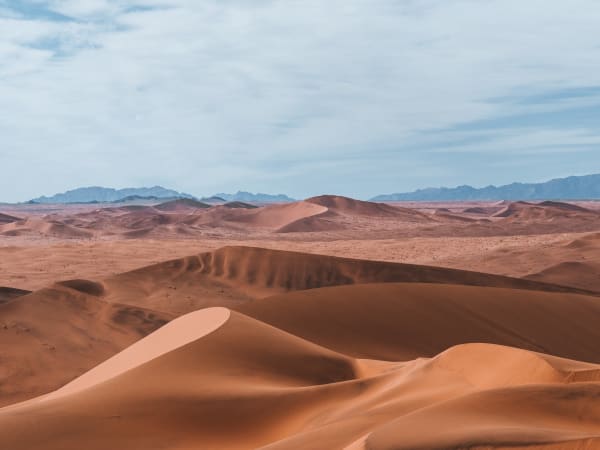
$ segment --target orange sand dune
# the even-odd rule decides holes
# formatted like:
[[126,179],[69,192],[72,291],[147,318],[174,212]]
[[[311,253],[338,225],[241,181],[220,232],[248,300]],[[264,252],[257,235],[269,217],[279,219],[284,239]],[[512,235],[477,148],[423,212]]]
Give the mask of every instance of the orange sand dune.
[[0,305],[9,301],[13,299],[30,293],[30,291],[15,288],[0,286]]
[[519,246],[503,247],[470,256],[457,254],[438,262],[442,266],[472,268],[482,271],[522,277],[536,281],[540,281],[574,287],[592,291],[600,292],[600,233],[592,233],[575,238],[564,238],[556,240],[541,241],[536,245],[525,248]]
[[12,299],[5,303],[0,301],[0,353],[1,357],[0,384],[0,404],[4,405],[36,396],[56,388],[87,370],[171,320],[172,316],[132,306],[106,302],[99,299],[101,285],[83,280],[75,280]]
[[233,307],[247,300],[284,292],[347,284],[386,282],[411,282],[444,283],[515,288],[562,292],[578,292],[576,288],[569,288],[532,281],[473,272],[415,265],[361,260],[240,246],[236,247],[225,247],[218,250],[154,265],[106,279],[106,300],[178,314],[209,306],[222,306]]
[[354,214],[370,216],[371,217],[384,216],[399,217],[397,216],[412,217],[414,220],[429,221],[428,216],[415,210],[411,209],[393,206],[383,203],[368,202],[340,196],[325,195],[305,199],[306,202],[323,206],[338,213],[347,214]]
[[485,342],[521,348],[579,360],[600,363],[600,351],[595,343],[600,342],[600,300],[596,297],[578,295],[471,286],[399,283],[331,287],[297,292],[254,300],[238,307],[238,311],[281,329],[334,350],[354,357],[394,361],[433,356],[452,346],[472,342]]
[[21,220],[23,220],[16,217],[9,215],[1,213],[0,214],[0,224],[5,224],[15,222]]
[[[548,283],[437,267],[360,260],[249,247],[235,246],[161,263],[95,281],[75,278],[32,293],[0,287],[0,406],[0,449],[99,449],[337,449],[532,448],[581,450],[600,448],[600,300],[593,270],[586,273],[579,259],[530,278],[568,284],[575,275],[585,272],[595,293]],[[592,234],[535,249],[554,252],[560,259],[582,254],[594,268],[600,235]],[[161,226],[176,227],[184,215],[196,220],[196,214],[175,213],[167,213],[176,221]],[[152,210],[118,212],[122,217],[136,212],[156,216]],[[230,210],[243,215],[257,210]]]
[[248,211],[243,215],[237,216],[237,221],[244,224],[271,229],[278,229],[290,224],[298,220],[321,214],[327,211],[325,207],[306,202],[296,202],[296,203],[272,205],[257,209]]
[[40,218],[28,218],[30,219],[21,220],[10,223],[4,225],[0,225],[0,234],[11,236],[27,234],[35,234],[44,236],[69,239],[74,238],[89,238],[93,236],[93,232],[68,225],[59,221],[51,220],[47,220]]
[[581,261],[564,261],[548,267],[534,274],[530,274],[526,278],[532,280],[559,284],[564,285],[575,285],[580,288],[591,290],[600,290],[600,264],[596,261],[591,262]]
[[555,219],[559,218],[566,219],[573,219],[596,220],[600,217],[598,213],[594,211],[572,204],[557,202],[548,201],[536,204],[524,202],[514,202],[507,205],[505,209],[495,214],[495,217],[510,218],[513,220],[534,220]]
[[[73,382],[47,396],[0,409],[0,447],[17,450],[35,448],[60,449],[180,449],[199,448],[222,449],[326,449],[343,448],[366,449],[405,449],[519,447],[536,445],[540,448],[567,449],[598,449],[600,437],[600,366],[548,356],[540,353],[489,344],[466,344],[452,347],[438,355],[406,362],[362,360],[328,349],[244,315],[221,308],[210,308],[183,316]],[[356,321],[368,320],[378,309],[371,306],[361,311]]]
[[[433,267],[360,260],[247,247],[226,247],[218,250],[154,265],[111,277],[100,282],[76,279],[60,283],[5,304],[0,316],[9,329],[14,331],[13,341],[5,341],[9,363],[5,366],[2,387],[7,390],[4,403],[33,396],[53,389],[155,329],[170,318],[209,306],[244,308],[244,302],[287,292],[341,285],[406,282],[443,284],[422,295],[444,298],[453,288],[447,283],[560,292],[580,292],[575,289],[494,275]],[[377,359],[397,359],[406,350],[408,357],[424,354],[430,356],[448,347],[441,340],[424,353],[419,353],[419,349],[404,349],[402,340],[392,346],[376,340]],[[480,334],[465,335],[458,333],[447,338],[446,344],[469,342],[488,336],[487,331]],[[527,341],[496,337],[494,342],[542,351],[547,349],[527,345]],[[387,306],[396,305],[391,287],[383,289],[376,298],[388,299]],[[351,342],[356,351],[369,348],[369,336],[364,336],[364,344]],[[519,293],[515,298],[536,298],[541,294],[510,291]],[[350,296],[362,294],[364,288],[349,289]],[[584,359],[586,346],[582,344],[582,355],[563,354]],[[378,329],[386,336],[390,329],[382,324]],[[479,322],[475,320],[475,325],[465,324],[468,329],[476,330]],[[18,363],[23,354],[27,355],[25,366]],[[314,311],[322,311],[321,305],[314,305]],[[406,292],[418,289],[406,286]],[[395,294],[402,298],[404,291]],[[268,322],[272,319],[259,317]]]

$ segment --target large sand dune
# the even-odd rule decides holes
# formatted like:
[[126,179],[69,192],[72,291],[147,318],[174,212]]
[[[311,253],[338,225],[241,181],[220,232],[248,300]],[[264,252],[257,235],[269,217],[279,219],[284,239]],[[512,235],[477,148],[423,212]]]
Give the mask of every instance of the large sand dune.
[[0,406],[39,395],[56,388],[86,371],[171,320],[173,316],[129,305],[105,302],[97,297],[98,292],[96,283],[77,280],[71,283],[60,284],[26,295],[15,297],[6,303],[0,302],[0,353],[1,357]]
[[105,300],[130,304],[176,314],[186,313],[202,307],[215,306],[233,307],[247,300],[283,292],[349,284],[385,282],[415,282],[456,284],[504,287],[561,292],[586,292],[582,290],[534,281],[459,270],[406,264],[361,260],[240,246],[231,246],[193,256],[178,259],[135,270],[105,280],[106,291]]
[[20,220],[22,220],[18,218],[13,216],[1,213],[0,214],[0,224],[5,224],[15,222]]
[[[356,330],[358,325],[345,321],[344,310],[367,307],[363,300],[370,297],[379,311],[387,311],[388,315],[372,316],[385,322],[372,325],[383,337],[379,341],[361,332],[359,341],[348,343],[358,353],[362,347],[378,353],[372,355],[355,353],[360,356],[394,360],[434,354],[453,344],[482,340],[585,359],[586,343],[581,343],[581,354],[572,355],[527,344],[538,339],[538,335],[524,327],[519,333],[530,338],[510,339],[501,333],[495,337],[485,330],[478,334],[479,318],[502,313],[479,311],[475,320],[464,322],[462,331],[441,336],[437,341],[431,338],[429,351],[408,348],[406,342],[413,342],[415,337],[409,333],[411,325],[430,321],[430,317],[418,315],[413,317],[403,309],[417,300],[434,301],[452,317],[454,303],[447,297],[456,290],[450,285],[506,288],[503,290],[467,291],[462,302],[498,298],[492,305],[513,303],[514,299],[530,298],[535,311],[545,311],[539,292],[586,293],[574,288],[482,273],[415,265],[370,261],[248,247],[227,247],[214,251],[153,265],[97,281],[76,279],[62,282],[5,304],[0,311],[12,339],[2,342],[7,363],[4,374],[6,394],[2,403],[28,398],[54,389],[177,316],[210,306],[237,308],[271,324],[270,314],[277,314],[281,307],[291,313],[298,306],[293,295],[280,301],[274,295],[294,291],[315,290],[302,297],[302,303],[324,317],[329,304],[337,318],[333,323],[343,323],[343,329],[322,325],[319,331],[333,330],[337,337],[345,336],[344,330]],[[311,336],[275,320],[274,325],[311,340]],[[408,324],[399,328],[384,320],[407,318]],[[276,299],[267,307],[268,314],[259,308],[266,297]],[[530,319],[552,324],[552,314]],[[318,288],[350,285],[345,289],[329,291]],[[305,317],[307,323],[319,324],[319,317]],[[595,318],[592,308],[581,324]],[[410,283],[400,288],[380,283]],[[461,303],[458,314],[465,314],[465,304]],[[500,316],[510,322],[520,317]],[[549,296],[549,302],[567,298]],[[405,330],[407,339],[395,333]],[[297,310],[298,318],[308,312]],[[347,347],[344,352],[353,354]],[[483,300],[477,306],[483,307]]]
[[238,307],[239,311],[284,330],[337,351],[360,358],[388,360],[403,360],[435,355],[454,345],[472,342],[485,342],[511,346],[569,358],[600,363],[600,354],[595,343],[600,339],[600,298],[586,296],[472,286],[426,284],[416,283],[389,283],[333,287],[293,293],[254,300]]
[[[300,202],[253,208],[218,206],[204,208],[180,202],[161,209],[150,205],[80,206],[75,214],[55,211],[0,225],[3,242],[0,264],[0,294],[0,446],[9,449],[303,449],[455,449],[459,448],[600,449],[600,239],[598,234],[527,235],[565,230],[588,230],[598,226],[597,212],[574,205],[554,202],[487,205],[437,205],[419,210],[323,195]],[[410,233],[454,236],[450,238],[397,239]],[[269,246],[303,252],[257,248],[268,241]],[[385,258],[388,262],[340,257]],[[253,246],[230,245],[243,240]],[[423,265],[388,261],[420,261]]]
[[[246,449],[263,447],[273,449],[327,449],[338,448],[385,449],[549,446],[559,449],[597,448],[600,437],[600,366],[492,344],[466,344],[454,346],[435,356],[400,363],[359,359],[321,346],[247,316],[221,308],[211,308],[183,316],[53,394],[0,409],[0,445],[16,450],[34,448],[63,449],[185,449],[189,448]],[[360,312],[357,322],[379,312],[374,307]],[[35,419],[36,433],[31,432],[31,419]]]

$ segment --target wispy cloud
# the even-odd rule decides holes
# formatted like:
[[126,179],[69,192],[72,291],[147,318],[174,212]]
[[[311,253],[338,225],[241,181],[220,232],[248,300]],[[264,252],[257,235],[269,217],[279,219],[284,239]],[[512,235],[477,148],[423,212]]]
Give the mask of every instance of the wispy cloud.
[[[525,166],[489,176],[489,183],[527,179],[533,169],[551,176],[600,166],[600,79],[599,5],[593,0],[558,1],[476,0],[435,1],[355,0],[316,1],[160,0],[42,0],[31,2],[0,1],[0,167],[0,197],[13,200],[84,184],[131,185],[156,180],[173,187],[200,194],[239,188],[284,192],[299,196],[328,191],[364,196],[427,185],[483,182],[483,169],[502,154],[515,158],[526,153]],[[556,155],[545,159],[545,150]]]

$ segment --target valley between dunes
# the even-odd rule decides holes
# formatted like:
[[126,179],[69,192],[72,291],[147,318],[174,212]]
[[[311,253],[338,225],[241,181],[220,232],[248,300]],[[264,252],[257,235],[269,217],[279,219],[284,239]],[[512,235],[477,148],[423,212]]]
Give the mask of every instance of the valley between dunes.
[[[595,210],[558,203],[455,206],[416,209],[324,196],[297,203],[260,208],[239,205],[210,208],[188,202],[94,213],[77,209],[23,217],[25,211],[6,210],[0,254],[0,448],[13,449],[351,449],[600,449],[600,237]],[[131,227],[131,212],[142,212],[143,228]],[[395,229],[416,235],[388,236]],[[417,232],[434,227],[436,236]]]

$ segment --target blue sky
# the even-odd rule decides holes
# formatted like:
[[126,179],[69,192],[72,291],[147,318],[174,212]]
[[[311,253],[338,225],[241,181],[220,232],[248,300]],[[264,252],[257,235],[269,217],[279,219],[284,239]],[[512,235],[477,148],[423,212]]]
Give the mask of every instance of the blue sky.
[[198,195],[240,190],[286,193],[298,197],[332,192],[366,199],[379,193],[400,192],[430,186],[469,184],[477,186],[523,181],[534,182],[564,176],[600,172],[600,3],[596,1],[523,0],[279,0],[34,0],[28,1],[0,0],[0,201],[17,201],[87,185],[119,187],[159,184]]

